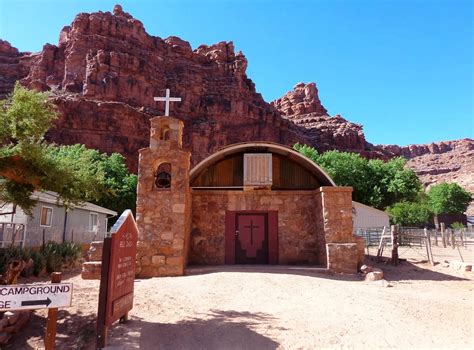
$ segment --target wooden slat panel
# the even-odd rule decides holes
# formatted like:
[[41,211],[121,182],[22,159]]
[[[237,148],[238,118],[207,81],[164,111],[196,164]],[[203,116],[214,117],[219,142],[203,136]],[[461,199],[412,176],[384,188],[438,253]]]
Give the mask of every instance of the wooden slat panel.
[[256,153],[254,154],[244,154],[244,186],[272,186],[272,155],[269,153]]
[[273,189],[281,189],[288,190],[292,189],[297,190],[314,189],[320,187],[320,185],[316,178],[308,171],[293,161],[283,156],[273,154],[274,170]]
[[217,163],[212,165],[208,168],[193,182],[192,187],[230,187],[241,186],[243,185],[242,176],[243,158],[241,154],[240,154],[222,160]]

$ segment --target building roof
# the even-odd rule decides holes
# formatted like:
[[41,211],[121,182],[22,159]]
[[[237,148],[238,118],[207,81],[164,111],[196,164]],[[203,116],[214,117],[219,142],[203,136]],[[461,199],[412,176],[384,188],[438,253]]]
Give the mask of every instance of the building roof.
[[191,182],[210,166],[216,163],[220,160],[230,155],[239,153],[259,151],[260,152],[268,152],[282,155],[292,160],[300,165],[314,175],[318,180],[322,186],[337,186],[328,174],[324,170],[311,160],[298,152],[288,147],[276,143],[266,142],[244,142],[230,145],[222,148],[212,155],[198,163],[190,172],[190,182]]
[[[35,191],[31,197],[32,199],[40,202],[54,204],[62,206],[58,199],[58,194],[54,192],[50,191],[41,192]],[[71,207],[75,208],[90,211],[112,215],[116,216],[118,212],[87,202],[82,202]]]
[[380,210],[364,204],[360,203],[361,202],[352,201],[353,207],[363,207],[376,213],[381,214],[388,216],[390,216],[389,214],[384,211]]

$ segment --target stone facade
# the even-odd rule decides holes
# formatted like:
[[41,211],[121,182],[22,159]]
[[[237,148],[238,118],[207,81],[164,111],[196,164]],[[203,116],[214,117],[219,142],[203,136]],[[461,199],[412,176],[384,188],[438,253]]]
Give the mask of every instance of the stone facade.
[[[150,147],[140,150],[137,198],[137,223],[139,230],[139,241],[137,247],[137,275],[143,277],[183,275],[186,263],[190,228],[190,193],[189,186],[190,152],[183,150],[181,141],[182,139],[183,123],[178,119],[166,117],[151,118],[151,126]],[[167,165],[163,172],[169,175],[169,186],[160,188],[157,184],[159,170],[162,165]]]
[[[195,264],[225,264],[225,252],[224,248],[225,240],[225,214],[227,210],[236,211],[257,210],[278,212],[278,234],[279,264],[315,264],[325,266],[336,272],[357,272],[357,265],[362,263],[364,255],[364,246],[362,241],[352,234],[352,189],[347,187],[331,187],[323,186],[316,190],[310,191],[272,191],[268,190],[252,191],[219,191],[213,190],[192,192],[192,221],[190,263]],[[332,244],[335,249],[327,250],[327,243]],[[352,244],[349,250],[344,247],[348,244]],[[345,251],[350,251],[347,256],[343,256]],[[342,244],[341,248],[337,248],[338,244]]]
[[[137,223],[139,230],[139,240],[137,248],[137,276],[144,277],[183,275],[187,263],[203,265],[216,265],[234,262],[226,258],[226,254],[233,254],[233,221],[228,219],[230,213],[242,213],[239,215],[251,215],[264,212],[269,221],[271,212],[273,224],[267,223],[268,237],[272,237],[272,256],[267,262],[283,264],[307,264],[325,266],[336,272],[356,273],[358,264],[363,257],[363,245],[352,233],[352,189],[347,187],[322,186],[312,190],[277,190],[246,186],[239,189],[200,188],[190,189],[190,152],[182,149],[183,121],[168,117],[156,117],[151,120],[150,148],[140,150],[137,209]],[[326,176],[326,183],[332,183],[328,176],[318,169],[319,176]]]
[[278,211],[278,240],[279,264],[317,264],[322,263],[318,256],[318,247],[322,247],[325,255],[325,242],[320,242],[323,238],[323,227],[321,221],[317,219],[317,213],[321,210],[317,198],[317,191],[272,191],[268,190],[248,191],[220,191],[216,190],[202,191],[192,191],[192,223],[191,240],[190,263],[204,265],[225,263],[224,237],[225,229],[225,214],[227,210],[234,211]]

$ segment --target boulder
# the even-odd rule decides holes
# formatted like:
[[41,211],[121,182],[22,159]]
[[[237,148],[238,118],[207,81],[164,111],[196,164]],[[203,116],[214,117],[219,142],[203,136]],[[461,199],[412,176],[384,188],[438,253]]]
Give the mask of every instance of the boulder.
[[365,279],[367,281],[375,281],[382,280],[384,277],[383,271],[381,269],[375,268],[374,269],[366,274]]

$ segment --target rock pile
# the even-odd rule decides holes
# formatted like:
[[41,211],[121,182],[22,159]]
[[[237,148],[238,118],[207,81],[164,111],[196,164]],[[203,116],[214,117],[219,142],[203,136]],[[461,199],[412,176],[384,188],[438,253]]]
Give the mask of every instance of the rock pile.
[[372,267],[371,266],[363,265],[360,269],[361,272],[365,274],[365,280],[368,281],[374,281],[383,280],[384,276],[383,272],[381,269]]

